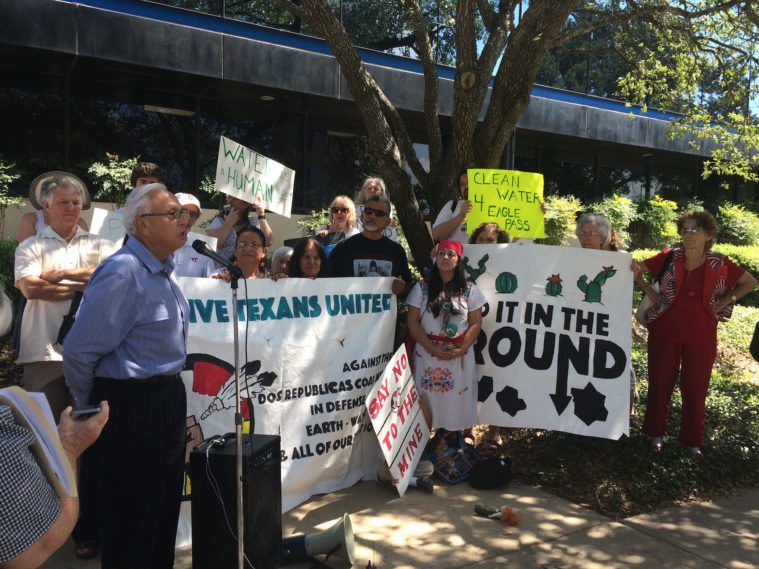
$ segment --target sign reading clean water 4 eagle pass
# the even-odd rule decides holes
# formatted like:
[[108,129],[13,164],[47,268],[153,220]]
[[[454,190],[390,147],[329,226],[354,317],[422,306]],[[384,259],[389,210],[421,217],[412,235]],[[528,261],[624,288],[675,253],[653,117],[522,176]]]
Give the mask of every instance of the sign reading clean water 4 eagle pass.
[[230,139],[222,136],[220,141],[215,182],[215,190],[250,203],[259,205],[270,211],[290,218],[295,174],[293,170]]

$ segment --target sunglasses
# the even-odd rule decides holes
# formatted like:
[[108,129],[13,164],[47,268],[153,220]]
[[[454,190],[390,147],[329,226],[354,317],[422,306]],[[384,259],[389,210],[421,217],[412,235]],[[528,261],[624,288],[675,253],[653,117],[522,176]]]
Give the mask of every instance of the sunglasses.
[[331,207],[331,213],[336,214],[346,214],[349,212],[349,208],[345,207]]
[[682,230],[682,235],[700,233],[704,231],[703,228],[699,227],[684,227]]
[[369,215],[373,215],[379,218],[385,217],[388,216],[388,212],[386,212],[382,210],[364,206],[366,207],[363,208],[363,213]]

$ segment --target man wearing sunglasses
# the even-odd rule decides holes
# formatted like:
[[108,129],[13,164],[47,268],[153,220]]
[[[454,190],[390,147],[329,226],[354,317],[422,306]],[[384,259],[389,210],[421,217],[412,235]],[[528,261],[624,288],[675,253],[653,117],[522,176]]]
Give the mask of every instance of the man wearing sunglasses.
[[[198,254],[192,247],[193,236],[188,234],[185,244],[178,250],[174,254],[174,261],[175,265],[174,276],[209,278],[216,268],[213,262],[210,258]],[[201,215],[201,206],[200,202],[194,195],[187,193],[176,193],[175,196],[181,206],[188,210],[188,225],[187,230],[190,231]]]
[[173,568],[174,547],[180,504],[185,446],[186,394],[180,375],[185,363],[189,307],[174,277],[173,253],[186,243],[190,212],[161,184],[149,184],[133,190],[124,206],[124,222],[130,238],[122,248],[102,263],[94,273],[85,292],[76,320],[64,343],[64,374],[77,406],[82,407],[104,400],[109,402],[110,418],[100,440],[82,456],[81,471],[96,472],[98,522],[102,568]]
[[391,292],[399,296],[404,296],[408,292],[413,280],[406,255],[402,246],[385,236],[385,229],[391,224],[391,204],[387,197],[381,194],[369,196],[364,206],[360,218],[362,232],[338,244],[333,251],[330,257],[333,277],[395,276]]

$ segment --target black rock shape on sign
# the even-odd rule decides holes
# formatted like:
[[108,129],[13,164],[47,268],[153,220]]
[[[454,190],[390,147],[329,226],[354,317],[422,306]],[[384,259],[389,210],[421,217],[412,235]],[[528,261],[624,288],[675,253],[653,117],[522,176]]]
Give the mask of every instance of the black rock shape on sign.
[[488,399],[493,392],[493,381],[492,377],[484,375],[481,378],[478,383],[478,402],[482,403]]
[[512,387],[506,386],[495,396],[501,410],[513,417],[520,411],[526,409],[526,403],[523,399],[519,398],[518,390]]
[[608,410],[605,406],[605,395],[596,390],[597,389],[589,381],[583,389],[573,388],[571,390],[574,401],[574,414],[588,426],[597,421],[606,421],[608,414]]

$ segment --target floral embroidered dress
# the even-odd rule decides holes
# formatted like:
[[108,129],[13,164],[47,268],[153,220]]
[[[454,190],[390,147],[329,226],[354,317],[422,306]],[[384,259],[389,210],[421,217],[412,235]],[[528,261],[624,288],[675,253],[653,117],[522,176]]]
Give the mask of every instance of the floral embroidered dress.
[[[467,428],[477,423],[477,384],[476,367],[473,349],[469,349],[463,357],[452,360],[441,360],[432,356],[418,343],[413,351],[415,381],[420,394],[426,401],[432,414],[433,428],[441,428],[454,431]],[[473,283],[469,283],[463,295],[446,299],[445,293],[441,293],[441,303],[450,300],[451,310],[442,309],[436,318],[428,306],[427,283],[417,283],[405,301],[409,305],[419,308],[421,316],[421,326],[435,345],[453,345],[460,344],[468,327],[468,313],[482,307],[486,301],[483,294]]]

